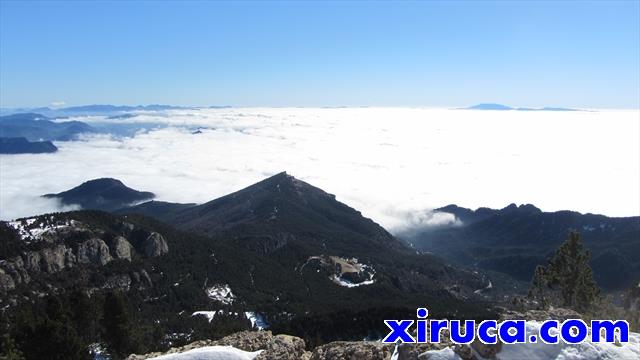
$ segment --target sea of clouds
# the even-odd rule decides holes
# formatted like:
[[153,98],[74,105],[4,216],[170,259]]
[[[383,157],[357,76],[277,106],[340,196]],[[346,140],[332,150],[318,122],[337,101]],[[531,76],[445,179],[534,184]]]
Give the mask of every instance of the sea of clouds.
[[355,208],[390,229],[449,223],[455,221],[452,217],[431,212],[435,208],[453,203],[469,208],[486,207],[501,208],[511,203],[531,203],[547,211],[566,209],[616,216],[640,216],[640,112],[631,110],[562,112],[538,111],[478,111],[416,108],[230,108],[142,112],[132,118],[111,119],[101,116],[76,118],[96,126],[139,126],[146,128],[126,137],[110,134],[88,135],[76,141],[54,143],[60,150],[52,154],[0,155],[0,219],[9,219],[47,212],[63,210],[54,200],[42,199],[39,195],[67,190],[87,180],[102,177],[118,178],[133,189],[156,192],[159,200],[202,203],[242,188],[276,173],[283,171],[336,195],[337,199]]

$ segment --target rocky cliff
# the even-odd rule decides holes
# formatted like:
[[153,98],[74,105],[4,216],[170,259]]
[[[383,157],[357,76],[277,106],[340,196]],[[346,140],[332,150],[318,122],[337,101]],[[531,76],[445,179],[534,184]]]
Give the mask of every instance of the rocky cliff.
[[[135,257],[156,257],[166,254],[170,250],[164,236],[156,232],[145,232],[128,223],[122,223],[122,235],[115,236],[95,227],[90,227],[79,221],[71,220],[55,215],[22,219],[2,224],[8,232],[13,233],[15,241],[22,242],[15,245],[20,251],[14,251],[12,255],[0,260],[0,293],[15,289],[17,285],[30,283],[33,277],[54,274],[64,270],[80,266],[100,267],[116,260],[131,262]],[[104,287],[119,287],[118,284],[127,289],[132,282],[150,283],[149,276],[144,270],[133,273],[127,280],[121,277],[106,279]]]

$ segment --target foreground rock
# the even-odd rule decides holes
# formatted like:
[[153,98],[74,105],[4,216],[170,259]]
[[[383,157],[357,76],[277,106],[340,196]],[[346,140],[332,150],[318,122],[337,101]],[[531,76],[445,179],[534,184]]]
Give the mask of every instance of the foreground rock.
[[[230,346],[248,352],[263,351],[254,359],[259,360],[385,360],[391,359],[396,349],[395,345],[376,342],[357,341],[353,342],[339,341],[320,346],[310,352],[305,350],[305,342],[301,338],[287,335],[273,335],[271,331],[244,331],[230,335],[219,340],[200,340],[184,346],[171,349],[163,353],[158,352],[141,355],[130,355],[126,360],[141,360],[150,359],[164,355],[183,353],[191,350],[209,346]],[[426,358],[420,355],[429,350],[441,350],[452,344],[442,343],[441,344],[411,345],[407,344],[399,349],[397,360],[414,360]],[[471,349],[467,347],[454,347],[454,351],[463,359],[474,359],[471,354]]]
[[314,350],[310,358],[312,360],[323,360],[360,359],[383,360],[390,359],[394,352],[395,345],[379,343],[380,342],[333,342],[319,347]]
[[302,360],[309,359],[311,354],[305,350],[305,342],[301,339],[297,337],[285,335],[274,335],[269,331],[244,331],[230,335],[219,340],[200,340],[184,346],[183,347],[173,348],[164,353],[153,353],[142,355],[130,355],[126,360],[140,360],[149,359],[163,355],[176,354],[203,347],[220,345],[225,346],[232,346],[238,349],[250,352],[262,350],[262,353],[255,359],[264,360]]
[[[130,355],[127,360],[141,360],[169,354],[175,354],[207,346],[225,345],[249,352],[262,351],[255,359],[265,360],[392,360],[454,359],[471,360],[491,359],[516,360],[531,358],[546,358],[551,351],[558,354],[558,358],[565,357],[575,359],[592,359],[596,353],[598,358],[640,359],[640,349],[637,345],[640,341],[640,334],[630,333],[630,344],[598,344],[588,343],[575,345],[515,344],[504,344],[487,345],[477,341],[467,345],[452,344],[448,335],[443,329],[440,344],[402,344],[398,346],[376,342],[358,341],[354,342],[338,341],[320,346],[311,351],[305,351],[305,342],[297,337],[286,335],[274,335],[269,331],[247,331],[236,333],[215,341],[210,340],[198,341],[179,348],[174,348],[165,353],[155,353],[143,355]],[[580,314],[568,309],[553,309],[543,311],[533,310],[522,312],[503,310],[502,319],[524,319],[532,321],[527,327],[534,332],[539,325],[541,320],[554,319],[561,321],[572,318],[583,318]]]

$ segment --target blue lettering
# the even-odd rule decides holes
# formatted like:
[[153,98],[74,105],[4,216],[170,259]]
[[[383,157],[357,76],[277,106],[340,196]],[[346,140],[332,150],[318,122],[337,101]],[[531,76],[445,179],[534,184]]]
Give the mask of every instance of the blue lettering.
[[540,329],[539,335],[541,340],[545,343],[550,344],[557,344],[559,340],[557,335],[550,335],[550,331],[552,328],[557,330],[559,325],[559,321],[555,320],[550,320],[543,323]]
[[[478,338],[482,343],[487,344],[497,344],[497,337],[496,333],[497,327],[497,320],[486,320],[481,322],[478,328]],[[492,335],[488,330],[494,330]]]
[[464,336],[461,333],[461,323],[459,319],[450,321],[451,326],[450,331],[450,337],[453,342],[459,344],[469,344],[474,340],[475,336],[475,320],[465,320],[465,326],[464,324],[465,332]]
[[[501,323],[498,330],[499,331],[499,335],[503,343],[509,344],[520,343],[526,343],[526,320],[508,320]],[[513,333],[509,330],[515,330]]]
[[441,329],[446,329],[448,326],[448,320],[432,320],[430,323],[430,329],[431,327],[430,336],[430,342],[433,343],[439,343],[440,341],[440,333]]
[[[577,319],[570,319],[563,322],[561,328],[561,335],[564,341],[569,344],[576,344],[584,341],[588,334],[588,328],[586,324],[583,320]],[[576,334],[572,334],[572,329],[577,328]]]
[[408,328],[413,324],[414,320],[384,320],[385,324],[392,330],[382,341],[384,343],[395,343],[399,341],[403,343],[415,343],[415,339],[407,332]]
[[624,320],[618,320],[614,322],[610,320],[591,320],[592,336],[592,342],[602,342],[601,334],[601,330],[604,329],[605,335],[605,339],[607,343],[611,343],[615,342],[616,329],[620,330],[619,331],[619,336],[620,342],[625,343],[629,343],[629,323]]

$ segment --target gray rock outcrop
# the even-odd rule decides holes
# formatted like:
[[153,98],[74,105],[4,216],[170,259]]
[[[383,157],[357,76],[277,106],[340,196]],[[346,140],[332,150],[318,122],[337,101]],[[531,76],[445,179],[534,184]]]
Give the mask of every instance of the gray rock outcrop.
[[145,240],[143,244],[143,251],[145,256],[149,257],[153,257],[160,256],[165,254],[169,251],[167,242],[164,237],[160,234],[156,232],[152,232]]
[[343,342],[339,341],[323,345],[315,349],[311,355],[310,360],[353,360],[360,359],[383,360],[389,360],[393,354],[395,345],[391,344],[386,344],[375,342]]
[[3,269],[0,268],[0,291],[7,291],[11,290],[15,288],[15,283],[12,277],[6,273]]
[[[43,281],[42,286],[48,286],[46,275],[55,273],[81,265],[96,266],[103,266],[116,259],[131,262],[135,255],[146,257],[153,257],[167,254],[169,250],[167,241],[160,233],[144,231],[127,222],[122,222],[120,235],[108,233],[99,227],[91,226],[77,220],[59,219],[53,216],[23,220],[17,225],[10,225],[17,233],[17,237],[31,246],[9,258],[0,259],[0,294],[14,290],[18,285],[30,283],[35,277]],[[99,284],[101,288],[128,288],[132,286],[139,288],[153,287],[150,276],[143,268],[124,275],[118,275],[107,278],[104,284]],[[135,243],[135,247],[126,237],[141,236],[142,240]]]
[[42,249],[40,252],[41,260],[41,270],[47,273],[51,273],[59,271],[63,269],[67,266],[67,248],[63,245],[59,245],[49,248]]
[[101,265],[105,265],[112,260],[107,244],[102,240],[98,238],[93,238],[82,243],[78,246],[77,255],[77,261],[80,263]]
[[118,259],[122,259],[126,260],[131,261],[131,252],[132,246],[123,236],[119,236],[114,239],[114,257]]

